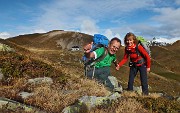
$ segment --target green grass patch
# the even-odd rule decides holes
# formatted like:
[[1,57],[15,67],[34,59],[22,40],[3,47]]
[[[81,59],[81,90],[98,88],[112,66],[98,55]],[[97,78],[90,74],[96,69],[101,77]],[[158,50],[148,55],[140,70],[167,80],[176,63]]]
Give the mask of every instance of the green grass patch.
[[169,72],[159,72],[161,73],[157,73],[157,74],[167,78],[175,80],[179,82],[180,82],[180,75],[178,74],[173,73]]

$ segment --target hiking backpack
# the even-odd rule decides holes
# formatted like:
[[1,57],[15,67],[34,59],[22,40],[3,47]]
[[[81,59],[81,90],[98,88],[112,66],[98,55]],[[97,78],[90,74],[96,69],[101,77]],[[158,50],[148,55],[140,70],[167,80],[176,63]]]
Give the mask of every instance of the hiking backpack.
[[[151,53],[149,43],[148,43],[146,39],[145,41],[145,38],[141,36],[137,36],[136,39],[137,37],[138,43],[136,46],[141,45],[146,51],[151,58]],[[138,47],[136,47],[137,50],[135,50],[139,53],[137,54],[140,54],[138,50],[138,48]]]
[[[93,43],[92,47],[91,52],[94,51],[99,48],[104,47],[105,49],[105,51],[108,46],[109,42],[109,41],[107,37],[103,35],[99,34],[94,34],[93,39]],[[85,66],[90,65],[94,65],[96,61],[97,62],[101,60],[105,58],[103,57],[105,57],[107,52],[104,51],[103,56],[102,54],[99,58],[95,59],[90,59],[90,60],[87,58],[86,58],[85,54],[82,59],[84,63]]]
[[[151,53],[149,43],[143,38],[145,37],[139,36],[136,37],[138,42],[137,43],[135,49],[135,54],[136,52],[138,58],[138,56],[142,56],[142,54],[139,52],[138,47],[140,45],[143,47],[150,57],[151,59]],[[139,59],[137,63],[139,64],[140,62],[140,64],[144,62],[146,62],[146,60],[142,57],[142,58],[140,61]],[[129,63],[130,68],[132,66],[134,66],[134,64],[131,60]],[[125,49],[128,54],[132,54],[128,51],[127,50],[127,46]]]

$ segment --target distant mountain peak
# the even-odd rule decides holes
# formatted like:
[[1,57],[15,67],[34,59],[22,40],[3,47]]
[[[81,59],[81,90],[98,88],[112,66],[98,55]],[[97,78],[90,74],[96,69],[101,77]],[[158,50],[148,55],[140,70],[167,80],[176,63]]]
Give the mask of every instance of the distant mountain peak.
[[151,47],[152,46],[164,46],[171,45],[177,41],[180,40],[180,38],[173,38],[169,39],[165,38],[155,38],[154,36],[153,40],[149,41],[148,41]]

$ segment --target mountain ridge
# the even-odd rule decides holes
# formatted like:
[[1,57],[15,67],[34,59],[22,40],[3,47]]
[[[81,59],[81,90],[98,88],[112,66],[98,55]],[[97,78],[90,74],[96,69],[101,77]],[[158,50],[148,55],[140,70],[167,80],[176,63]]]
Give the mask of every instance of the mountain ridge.
[[[20,45],[22,45],[28,47],[46,48],[55,49],[69,49],[74,46],[78,46],[82,47],[84,41],[85,42],[90,41],[92,36],[90,35],[85,34],[77,32],[70,31],[55,30],[45,33],[37,34],[39,33],[27,35],[22,35],[15,37],[13,37],[6,40],[13,42],[14,42]],[[20,39],[22,40],[17,40]]]

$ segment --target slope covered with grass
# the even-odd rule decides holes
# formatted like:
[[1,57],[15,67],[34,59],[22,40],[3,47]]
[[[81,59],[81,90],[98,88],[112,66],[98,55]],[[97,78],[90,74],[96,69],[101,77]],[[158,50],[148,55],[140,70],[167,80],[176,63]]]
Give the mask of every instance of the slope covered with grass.
[[[5,77],[0,81],[0,97],[4,97],[24,103],[28,105],[31,105],[44,110],[48,112],[61,112],[63,108],[73,104],[81,97],[86,95],[91,96],[105,96],[110,93],[105,87],[94,80],[90,80],[85,77],[84,74],[83,64],[79,61],[84,53],[81,51],[71,51],[57,47],[57,40],[63,40],[64,45],[68,45],[73,39],[75,44],[71,43],[71,45],[75,45],[81,42],[85,43],[91,40],[92,36],[87,35],[83,33],[83,42],[77,39],[79,35],[73,33],[69,33],[62,35],[57,33],[52,35],[53,32],[42,34],[38,34],[26,35],[13,38],[6,40],[0,40],[1,42],[6,44],[15,49],[15,52],[0,52],[0,65],[1,71]],[[151,95],[147,97],[144,97],[133,92],[128,92],[124,91],[122,94],[122,98],[108,106],[100,106],[96,108],[91,111],[93,113],[128,112],[171,112],[178,112],[180,104],[174,98],[168,99],[163,97],[159,99],[159,96],[153,96],[157,93],[162,93],[170,97],[177,97],[180,95],[179,78],[179,54],[173,54],[176,50],[174,46],[162,47],[152,47],[152,63],[151,72],[148,74],[149,88]],[[111,71],[113,76],[117,77],[119,82],[123,87],[123,89],[126,89],[128,80],[129,70],[128,63],[121,67],[119,71],[116,71],[114,66],[111,67]],[[35,86],[27,84],[28,79],[38,77],[49,77],[53,79],[53,84],[49,85],[44,84]],[[22,99],[18,94],[23,91],[31,93],[35,94],[26,99]],[[122,46],[117,54],[118,58],[119,62],[123,57],[124,48]],[[140,86],[140,79],[139,73],[135,79],[134,86]],[[173,62],[173,64],[169,63]]]

